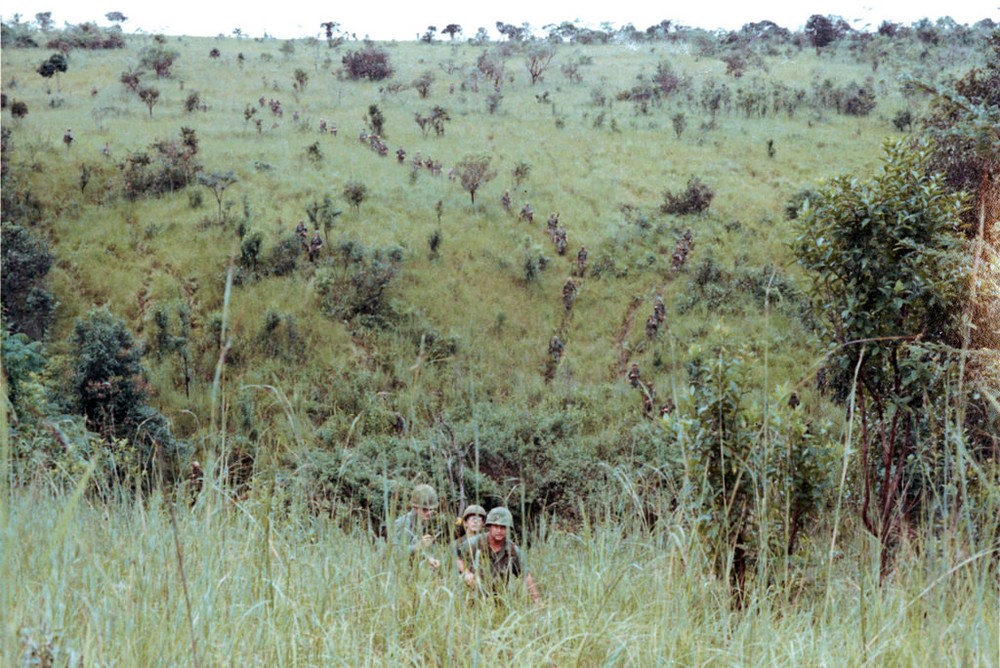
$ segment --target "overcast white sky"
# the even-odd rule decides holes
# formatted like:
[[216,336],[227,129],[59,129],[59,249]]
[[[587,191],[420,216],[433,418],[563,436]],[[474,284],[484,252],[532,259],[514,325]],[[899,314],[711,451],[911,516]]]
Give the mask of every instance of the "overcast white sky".
[[123,27],[128,32],[141,31],[174,35],[231,35],[236,27],[249,37],[268,35],[279,38],[307,37],[320,34],[322,21],[336,21],[349,33],[378,40],[411,40],[432,24],[440,30],[450,23],[462,25],[464,37],[471,37],[479,27],[486,27],[494,38],[496,21],[520,25],[527,22],[534,28],[565,21],[596,27],[607,21],[615,27],[631,23],[640,30],[666,19],[691,27],[736,29],[748,22],[767,20],[797,31],[812,14],[841,16],[855,28],[873,30],[885,19],[908,25],[922,18],[934,20],[947,15],[960,24],[971,24],[988,17],[1000,23],[1000,0],[885,0],[790,0],[755,2],[748,0],[699,0],[671,3],[652,0],[606,0],[602,2],[557,0],[500,0],[494,3],[465,0],[333,0],[281,0],[274,2],[247,0],[239,3],[185,0],[10,0],[3,3],[2,18],[8,22],[16,12],[25,20],[32,20],[38,12],[51,12],[56,25],[94,21],[107,26],[106,13],[117,10],[129,18]]

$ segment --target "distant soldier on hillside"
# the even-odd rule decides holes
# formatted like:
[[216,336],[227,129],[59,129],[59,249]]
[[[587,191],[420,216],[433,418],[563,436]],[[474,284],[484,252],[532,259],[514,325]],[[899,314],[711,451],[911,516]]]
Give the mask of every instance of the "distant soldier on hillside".
[[520,215],[521,219],[529,223],[533,222],[534,211],[530,204],[530,202],[526,202],[520,211]]
[[572,278],[568,278],[562,289],[562,298],[564,305],[566,311],[570,311],[574,303],[577,292],[577,286]]
[[308,258],[310,262],[315,262],[318,257],[319,257],[320,251],[323,245],[323,241],[318,228],[314,233],[312,238],[309,243],[308,252]]
[[588,256],[588,251],[582,244],[577,255],[576,275],[582,278],[585,274]]
[[71,129],[67,129],[63,137],[63,141],[67,149],[69,149],[74,140],[74,137]]
[[663,324],[665,322],[666,314],[666,307],[662,295],[658,294],[654,300],[654,314],[659,324]]
[[564,351],[564,345],[558,335],[554,335],[550,341],[548,351],[554,363],[558,364]]
[[632,388],[638,388],[640,384],[640,370],[637,364],[633,363],[627,375],[627,378]]
[[646,321],[645,330],[646,337],[651,339],[656,337],[659,329],[659,321],[658,321],[655,313],[652,313]]
[[505,190],[501,198],[501,204],[505,212],[509,213],[511,208],[511,200],[509,192]]
[[547,220],[546,229],[553,241],[557,240],[556,239],[556,232],[559,226],[559,213],[552,213]]

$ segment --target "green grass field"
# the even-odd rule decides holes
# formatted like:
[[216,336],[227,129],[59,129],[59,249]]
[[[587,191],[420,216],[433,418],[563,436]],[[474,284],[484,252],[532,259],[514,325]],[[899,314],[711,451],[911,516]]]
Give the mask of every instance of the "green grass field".
[[[28,105],[23,119],[4,109],[6,187],[42,202],[44,215],[33,227],[56,256],[48,281],[59,304],[45,344],[52,367],[34,379],[54,396],[67,384],[73,325],[93,305],[107,306],[145,344],[150,402],[184,442],[182,469],[198,458],[208,471],[204,493],[189,506],[184,485],[134,496],[101,476],[128,443],[98,448],[96,438],[66,438],[62,419],[44,415],[40,402],[13,416],[5,403],[0,521],[0,665],[525,665],[538,666],[779,665],[997,666],[1000,629],[997,578],[996,465],[970,466],[968,503],[937,526],[904,537],[888,574],[880,573],[880,545],[857,520],[861,486],[852,423],[815,382],[826,351],[807,307],[807,278],[795,260],[787,202],[838,174],[867,179],[879,169],[883,143],[904,135],[893,121],[905,110],[920,118],[930,98],[901,87],[902,74],[936,83],[982,62],[982,43],[884,40],[817,51],[788,44],[754,50],[742,77],[729,75],[716,38],[597,45],[559,44],[543,80],[532,86],[521,51],[508,54],[500,88],[477,73],[477,57],[498,45],[382,43],[396,72],[385,82],[349,81],[339,69],[354,41],[331,50],[323,41],[129,36],[125,50],[71,51],[67,71],[47,80],[35,71],[52,49],[3,47],[4,99]],[[823,435],[819,455],[830,483],[791,556],[782,551],[785,525],[770,523],[768,494],[753,500],[752,564],[741,606],[730,587],[734,565],[713,532],[720,521],[694,505],[685,420],[649,420],[624,374],[635,362],[658,398],[694,415],[689,369],[720,345],[745,363],[746,404],[780,421],[753,437],[753,449],[791,449],[793,429]],[[445,563],[441,574],[394,557],[372,530],[384,505],[397,506],[412,482],[430,478],[445,498],[442,531],[459,501],[453,486],[455,460],[464,464],[468,498],[509,504],[545,604],[537,609],[520,590],[496,602],[478,600],[459,580],[442,538],[434,548]],[[202,174],[235,175],[220,201],[198,183],[155,197],[126,198],[123,165],[158,142],[179,142],[183,127],[195,131]],[[324,196],[339,210],[320,259],[280,276],[242,269],[231,291],[225,285],[246,240],[259,233],[261,266]],[[352,270],[378,252],[399,262],[374,314],[343,317],[323,310],[353,289]],[[154,45],[178,52],[171,77],[142,76],[161,93],[151,110],[118,80]],[[182,306],[190,312],[190,379],[176,354],[154,354],[158,312],[175,320]],[[693,177],[715,192],[710,208],[693,216],[663,213],[665,194],[682,192]],[[488,156],[495,176],[471,197],[447,171],[467,156]],[[665,62],[682,84],[643,110],[628,92],[649,83]],[[866,88],[876,105],[865,115],[843,114],[823,95]],[[385,158],[360,141],[374,104],[384,115]],[[590,253],[571,311],[561,301],[581,244]],[[443,136],[422,132],[415,119],[438,106],[449,113]],[[544,227],[553,212],[568,231],[568,252],[559,257]],[[658,293],[667,305],[666,326],[651,339],[643,329]],[[671,268],[675,246],[688,229],[694,241],[684,266]],[[567,347],[557,367],[549,366],[548,342],[557,333]],[[356,209],[344,197],[348,183],[364,184],[368,194]],[[411,167],[417,154],[441,161],[442,175]],[[764,471],[760,489],[778,489],[785,469]],[[948,456],[966,456],[963,438],[948,437]],[[427,73],[434,79],[425,99],[411,83]],[[792,390],[803,399],[798,413],[782,412]],[[527,201],[537,213],[532,224],[517,217]],[[223,331],[233,347],[219,364]],[[321,121],[338,125],[337,136],[319,131]],[[510,214],[499,205],[504,190],[513,198]],[[203,108],[184,109],[194,92]]]

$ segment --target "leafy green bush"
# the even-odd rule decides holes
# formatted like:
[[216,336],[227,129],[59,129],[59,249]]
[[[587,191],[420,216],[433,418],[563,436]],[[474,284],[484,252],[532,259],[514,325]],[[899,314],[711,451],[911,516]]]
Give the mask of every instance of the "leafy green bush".
[[[147,404],[149,396],[145,370],[142,366],[143,345],[136,341],[121,319],[115,317],[105,308],[95,308],[76,321],[70,338],[71,350],[70,398],[78,412],[86,417],[88,427],[99,434],[107,444],[118,443],[138,469],[146,485],[152,484],[154,473],[171,481],[179,472],[179,456],[186,446],[174,439],[167,419]],[[123,479],[131,479],[133,471],[118,470]]]
[[47,275],[54,261],[53,256],[44,240],[26,228],[16,224],[3,222],[0,240],[0,262],[3,266],[1,296],[4,322],[12,331],[26,333],[32,340],[40,340],[44,337],[51,322],[56,301],[48,286]]
[[697,176],[691,176],[684,191],[680,193],[676,193],[668,191],[664,193],[664,201],[660,208],[663,213],[680,215],[697,214],[707,211],[715,194],[714,190],[705,184]]
[[336,250],[346,272],[336,272],[330,267],[317,272],[316,288],[321,308],[326,315],[336,319],[349,320],[360,318],[365,322],[377,326],[385,324],[392,318],[393,313],[387,298],[387,292],[400,270],[402,263],[402,252],[400,248],[377,249],[368,251],[361,246],[347,241]]
[[[934,452],[949,445],[943,438],[949,418],[946,398],[955,391],[952,373],[961,336],[962,303],[968,289],[970,262],[960,230],[963,197],[947,191],[942,174],[927,172],[929,154],[926,148],[887,143],[883,168],[872,180],[861,181],[845,175],[831,180],[801,211],[795,248],[799,263],[812,274],[811,299],[830,350],[827,356],[834,394],[851,411],[858,410],[861,424],[860,461],[864,492],[861,515],[867,529],[881,541],[884,574],[903,521],[917,522],[948,481]],[[927,487],[920,482],[928,478],[937,482]]]
[[368,79],[370,81],[379,81],[389,78],[395,72],[389,60],[388,52],[370,42],[366,42],[363,48],[355,51],[348,51],[341,59],[348,77],[352,80]]

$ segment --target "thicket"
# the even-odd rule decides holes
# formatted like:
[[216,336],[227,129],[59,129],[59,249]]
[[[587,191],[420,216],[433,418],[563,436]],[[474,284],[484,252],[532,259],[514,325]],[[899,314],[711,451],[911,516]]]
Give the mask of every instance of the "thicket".
[[174,438],[168,419],[149,405],[149,386],[147,373],[141,361],[145,348],[130,332],[123,321],[106,309],[95,308],[76,321],[71,335],[70,382],[67,398],[77,414],[84,416],[88,429],[99,435],[105,445],[105,453],[111,457],[103,471],[111,479],[104,481],[149,489],[154,484],[175,481],[183,465],[183,454],[188,445]]
[[3,222],[0,244],[0,263],[3,267],[0,295],[4,325],[13,331],[26,334],[31,340],[38,341],[44,339],[52,319],[56,301],[46,278],[55,259],[46,241],[29,229],[15,223]]
[[352,80],[366,79],[370,81],[380,81],[391,77],[395,70],[390,61],[388,52],[372,43],[367,42],[362,49],[348,51],[342,58],[342,63],[347,77]]
[[133,200],[145,195],[156,196],[180,190],[191,184],[203,168],[198,158],[198,141],[194,129],[182,128],[180,140],[162,140],[154,142],[149,148],[156,153],[145,151],[137,151],[126,156],[122,169],[123,193],[126,199]]

